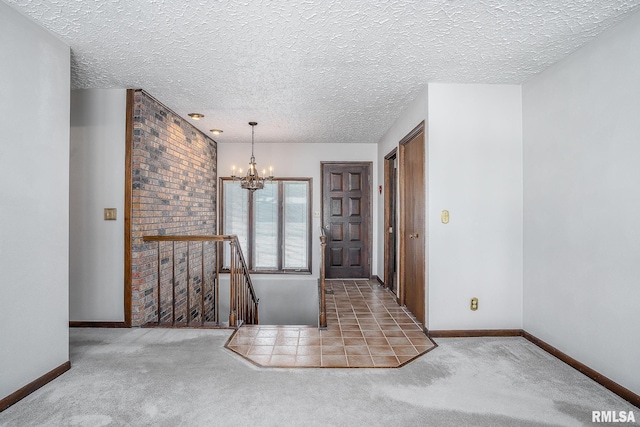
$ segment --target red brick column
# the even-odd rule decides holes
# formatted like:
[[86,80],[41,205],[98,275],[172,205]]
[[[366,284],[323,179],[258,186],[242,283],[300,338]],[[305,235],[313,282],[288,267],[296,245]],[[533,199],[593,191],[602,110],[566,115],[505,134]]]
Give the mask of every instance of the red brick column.
[[[157,320],[157,243],[144,244],[142,237],[146,235],[189,235],[216,234],[217,143],[143,91],[137,90],[134,96],[134,117],[132,163],[132,212],[131,216],[132,256],[132,326],[139,326]],[[162,279],[161,312],[163,320],[171,319],[171,309],[172,288],[170,283],[172,268],[175,261],[176,287],[176,321],[185,322],[187,317],[186,306],[186,244],[176,244],[175,259],[171,257],[171,244],[163,244],[161,252],[161,275]],[[200,244],[191,243],[190,249],[191,271],[191,319],[200,321],[201,317],[200,298],[202,276]],[[205,296],[213,278],[213,244],[205,245]],[[212,299],[207,297],[205,313],[211,309]]]

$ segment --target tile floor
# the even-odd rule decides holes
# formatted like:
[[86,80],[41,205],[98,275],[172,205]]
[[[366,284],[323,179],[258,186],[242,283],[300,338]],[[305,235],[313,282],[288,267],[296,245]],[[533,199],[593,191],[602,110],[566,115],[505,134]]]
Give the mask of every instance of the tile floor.
[[435,344],[425,335],[413,315],[396,303],[394,295],[372,280],[327,280],[327,330],[320,330],[312,326],[286,326],[246,325],[237,330],[225,345],[229,349],[258,365],[268,367],[321,367],[334,368],[339,367],[362,368],[382,367],[388,368],[401,366],[434,348]]

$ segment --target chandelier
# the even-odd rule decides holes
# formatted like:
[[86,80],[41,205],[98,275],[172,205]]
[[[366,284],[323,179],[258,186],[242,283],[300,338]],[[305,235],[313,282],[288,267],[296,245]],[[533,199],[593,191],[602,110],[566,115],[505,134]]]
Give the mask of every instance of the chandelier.
[[239,169],[237,177],[235,174],[235,166],[232,167],[232,173],[231,178],[235,181],[240,181],[241,188],[246,189],[252,192],[259,189],[263,189],[266,180],[273,181],[273,168],[270,166],[270,175],[266,178],[266,170],[263,169],[263,177],[260,177],[255,160],[254,153],[254,129],[258,122],[249,122],[248,124],[252,127],[251,156],[248,170],[245,176],[242,176],[242,169]]

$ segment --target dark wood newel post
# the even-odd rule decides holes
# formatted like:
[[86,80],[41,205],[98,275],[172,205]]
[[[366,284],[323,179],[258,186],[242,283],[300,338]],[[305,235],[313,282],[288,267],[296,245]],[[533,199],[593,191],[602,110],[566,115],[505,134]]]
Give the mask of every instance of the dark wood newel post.
[[230,281],[229,285],[230,287],[230,302],[229,325],[231,327],[236,327],[236,300],[235,289],[236,285],[235,283],[237,279],[236,274],[236,244],[236,240],[230,240]]
[[326,255],[325,253],[327,242],[327,238],[323,232],[320,238],[321,242],[321,255],[320,278],[320,303],[319,326],[321,328],[327,328],[326,309],[326,303],[325,280],[325,259]]

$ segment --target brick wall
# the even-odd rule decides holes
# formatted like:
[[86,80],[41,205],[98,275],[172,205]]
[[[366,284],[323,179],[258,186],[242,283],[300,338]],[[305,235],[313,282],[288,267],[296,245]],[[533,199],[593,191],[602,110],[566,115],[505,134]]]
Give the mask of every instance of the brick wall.
[[[131,217],[132,265],[132,326],[139,326],[149,322],[157,321],[157,266],[158,262],[157,243],[144,243],[142,237],[146,235],[216,235],[216,182],[217,174],[216,143],[187,122],[143,91],[137,90],[134,96],[134,117],[132,153],[132,213]],[[210,321],[213,302],[210,288],[213,282],[215,268],[213,243],[202,244],[194,242],[189,244],[190,278],[189,288],[187,292],[187,247],[185,243],[175,243],[175,253],[172,257],[172,243],[162,243],[160,248],[161,282],[161,298],[160,308],[163,321],[171,321],[174,292],[176,309],[175,316],[177,322],[184,323],[188,316],[193,321],[200,321],[202,314],[201,304],[202,280],[204,276],[205,318]],[[190,293],[190,313],[187,313],[187,293]],[[171,283],[172,273],[175,268],[175,290]],[[206,261],[202,266],[202,250]]]

